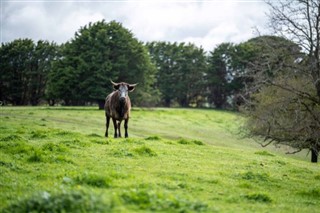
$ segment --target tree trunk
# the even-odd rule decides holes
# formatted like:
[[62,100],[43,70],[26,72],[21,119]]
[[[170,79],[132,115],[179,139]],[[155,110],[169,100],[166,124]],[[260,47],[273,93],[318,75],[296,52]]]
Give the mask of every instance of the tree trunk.
[[97,103],[98,101],[99,110],[103,110],[104,109],[105,101],[103,100],[98,100]]
[[314,149],[311,149],[311,162],[313,163],[317,163],[318,161],[318,155],[319,151]]

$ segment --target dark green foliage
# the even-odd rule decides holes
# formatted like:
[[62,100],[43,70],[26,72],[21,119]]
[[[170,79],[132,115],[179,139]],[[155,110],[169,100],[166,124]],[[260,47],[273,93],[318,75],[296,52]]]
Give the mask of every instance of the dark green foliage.
[[50,78],[47,95],[51,99],[57,99],[64,100],[66,105],[78,105],[87,102],[94,102],[103,103],[107,94],[113,90],[110,80],[117,82],[122,81],[130,83],[139,83],[139,89],[131,95],[133,102],[147,103],[156,97],[147,97],[147,95],[157,94],[151,90],[155,70],[148,57],[144,46],[135,38],[131,32],[122,26],[122,24],[114,21],[107,23],[103,20],[95,23],[90,23],[80,29],[72,40],[64,45],[63,52],[64,57],[55,63]]
[[0,59],[1,63],[0,68],[0,100],[15,105],[25,105],[29,104],[36,105],[43,99],[49,72],[51,71],[51,63],[58,55],[58,47],[56,44],[41,40],[35,43],[30,39],[18,39],[8,43],[2,44],[0,48]]
[[2,210],[4,213],[21,212],[49,212],[53,213],[68,212],[72,213],[73,212],[109,212],[112,207],[111,204],[105,203],[102,198],[96,195],[89,193],[81,191],[76,191],[57,193],[51,193],[44,191],[28,198],[19,201],[12,204],[8,207]]
[[245,71],[253,56],[254,52],[252,46],[244,44],[240,44],[236,45],[232,43],[222,43],[213,50],[208,57],[208,68],[206,77],[208,92],[208,103],[213,106],[219,109],[228,108],[232,107],[233,108],[237,107],[237,105],[241,104],[237,98],[241,92],[245,83],[249,80],[244,75]]
[[183,107],[195,106],[199,107],[204,101],[205,89],[204,78],[207,66],[206,62],[205,51],[201,47],[199,48],[192,44],[163,42],[152,42],[147,44],[148,49],[149,47],[150,56],[153,62],[156,66],[158,70],[156,77],[156,85],[159,89],[161,93],[161,104],[168,107],[177,104]]

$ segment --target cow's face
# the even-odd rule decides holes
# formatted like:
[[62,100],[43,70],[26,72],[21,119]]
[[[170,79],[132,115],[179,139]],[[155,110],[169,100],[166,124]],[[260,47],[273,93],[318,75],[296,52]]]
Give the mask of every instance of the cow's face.
[[117,90],[119,93],[119,98],[121,102],[124,102],[125,101],[127,96],[128,96],[128,92],[132,92],[135,88],[136,84],[130,84],[122,82],[123,83],[115,83],[111,81],[115,90]]

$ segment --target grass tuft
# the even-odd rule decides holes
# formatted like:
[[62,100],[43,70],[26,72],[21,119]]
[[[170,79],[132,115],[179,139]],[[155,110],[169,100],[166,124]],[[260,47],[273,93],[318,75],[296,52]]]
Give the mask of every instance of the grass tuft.
[[28,162],[35,163],[44,162],[45,160],[45,158],[43,152],[38,150],[34,150],[34,151],[31,155],[27,160]]
[[145,146],[138,147],[140,148],[135,148],[133,151],[139,155],[142,156],[148,156],[150,157],[157,156],[157,153],[150,148],[144,145]]
[[178,144],[189,145],[204,145],[204,143],[202,141],[198,140],[189,140],[184,138],[180,138],[177,142]]
[[253,154],[255,154],[265,156],[274,156],[274,155],[266,151],[258,151]]
[[304,196],[311,198],[319,199],[320,197],[320,187],[319,189],[315,188],[316,189],[305,190],[307,191],[302,191],[298,193],[299,195]]
[[115,151],[114,150],[113,156],[118,157],[132,157],[135,155],[127,149],[125,148],[121,148],[119,149]]
[[154,136],[150,136],[145,138],[145,140],[152,140],[157,141],[163,139],[159,136],[155,135]]
[[272,200],[269,195],[261,193],[252,193],[254,194],[249,194],[244,196],[244,198],[245,198],[251,201],[266,203],[271,203],[272,201]]
[[42,150],[44,151],[55,152],[67,152],[68,150],[68,149],[65,145],[60,143],[61,144],[57,144],[55,143],[50,142],[48,143],[47,143],[42,146]]
[[5,142],[18,141],[23,141],[23,138],[21,136],[14,134],[15,135],[11,135],[1,138],[0,140],[1,142]]
[[4,143],[0,143],[0,147],[3,151],[4,149],[6,153],[15,154],[26,154],[30,153],[33,149],[33,146],[29,145],[29,144],[22,140],[21,141],[19,136],[18,139],[19,140],[11,141],[7,141]]
[[249,171],[241,175],[241,178],[245,180],[247,180],[259,182],[265,182],[269,181],[269,175],[265,173],[255,173],[251,171]]
[[31,139],[42,139],[48,137],[48,131],[44,130],[35,130],[31,132]]
[[105,177],[107,176],[100,175],[93,173],[86,173],[82,175],[75,178],[75,182],[78,184],[82,185],[86,185],[99,188],[107,188],[111,187],[111,185],[112,179],[109,177]]
[[87,193],[82,191],[76,191],[57,193],[51,193],[44,191],[45,192],[38,193],[32,196],[11,204],[11,205],[1,211],[5,213],[18,212],[107,212],[112,209],[111,204],[104,202],[101,197],[91,193]]
[[88,137],[101,138],[103,137],[101,135],[94,133],[90,133],[92,134],[88,134]]
[[138,206],[139,209],[154,211],[169,212],[198,212],[207,211],[208,205],[204,203],[197,201],[192,201],[176,196],[172,194],[164,193],[153,190],[143,189],[132,189],[124,192],[121,196],[122,201],[126,204]]

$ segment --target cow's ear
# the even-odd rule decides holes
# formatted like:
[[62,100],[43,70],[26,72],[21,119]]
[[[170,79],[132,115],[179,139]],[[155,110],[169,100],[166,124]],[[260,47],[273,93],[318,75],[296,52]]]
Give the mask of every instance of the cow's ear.
[[128,91],[130,92],[134,91],[135,87],[137,84],[128,84]]

